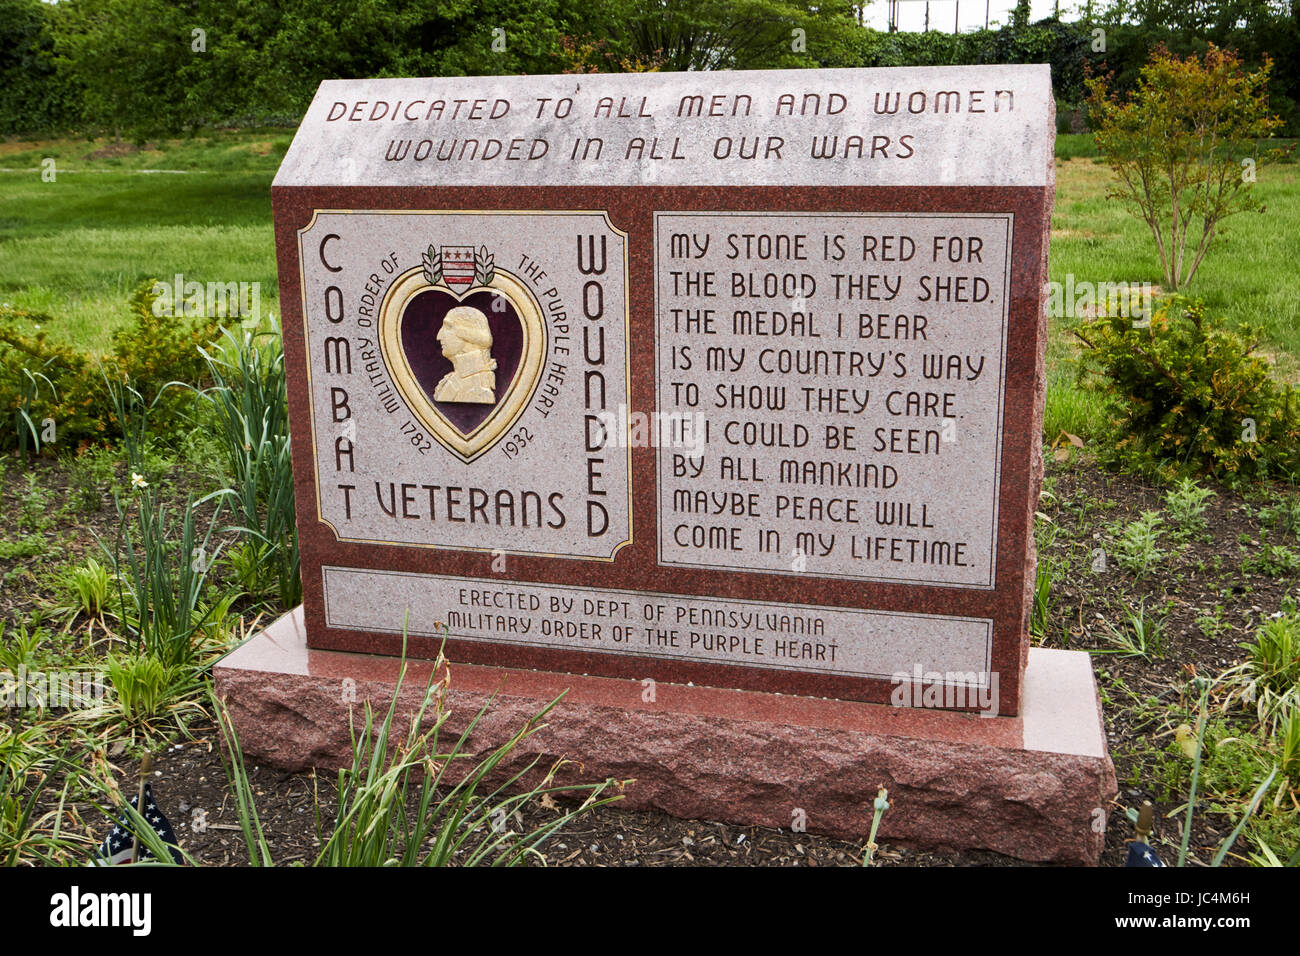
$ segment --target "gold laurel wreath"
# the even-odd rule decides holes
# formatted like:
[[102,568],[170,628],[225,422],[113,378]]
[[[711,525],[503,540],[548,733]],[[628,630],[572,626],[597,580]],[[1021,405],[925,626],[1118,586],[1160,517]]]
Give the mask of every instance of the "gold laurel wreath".
[[431,243],[426,253],[422,254],[423,273],[429,284],[435,286],[443,284],[443,268],[441,255]]
[[[474,259],[475,267],[474,277],[476,285],[489,286],[495,277],[495,257],[488,250],[485,245],[476,250]],[[422,254],[423,275],[430,285],[436,286],[444,284],[443,263],[441,253],[430,243],[426,252]]]
[[475,254],[475,278],[476,284],[484,286],[490,285],[495,276],[494,256],[488,252],[487,247],[483,245]]

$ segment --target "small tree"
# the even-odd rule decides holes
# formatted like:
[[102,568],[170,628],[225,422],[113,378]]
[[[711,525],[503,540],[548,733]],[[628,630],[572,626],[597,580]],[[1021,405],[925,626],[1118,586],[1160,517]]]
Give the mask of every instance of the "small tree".
[[[1259,140],[1268,137],[1282,122],[1268,113],[1267,84],[1272,62],[1266,56],[1262,68],[1248,74],[1236,54],[1210,45],[1202,60],[1192,55],[1183,61],[1159,46],[1143,70],[1136,90],[1124,101],[1107,89],[1106,77],[1087,80],[1089,109],[1099,151],[1120,180],[1112,196],[1125,202],[1150,227],[1159,251],[1166,289],[1173,291],[1190,282],[1226,216],[1243,211],[1264,211],[1252,194],[1255,164],[1277,157],[1278,149],[1259,156]],[[1189,233],[1195,237],[1188,255]]]

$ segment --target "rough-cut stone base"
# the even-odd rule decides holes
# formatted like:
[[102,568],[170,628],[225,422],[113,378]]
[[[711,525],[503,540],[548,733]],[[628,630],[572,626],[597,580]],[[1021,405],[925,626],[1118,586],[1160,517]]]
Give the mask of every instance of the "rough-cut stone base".
[[[500,744],[541,708],[567,690],[541,730],[521,744],[520,753],[550,761],[565,756],[582,764],[569,779],[634,778],[621,805],[630,809],[656,808],[674,816],[788,828],[804,817],[808,831],[865,841],[877,787],[887,786],[891,803],[877,840],[938,849],[988,849],[1026,860],[1095,865],[1103,845],[1105,817],[1116,789],[1089,658],[1084,653],[1034,649],[1029,652],[1020,717],[993,717],[772,694],[452,663],[447,734],[458,735],[493,693],[498,697],[471,737],[471,750],[486,751]],[[394,658],[307,649],[301,611],[297,608],[226,657],[215,669],[217,691],[226,701],[248,758],[292,770],[339,767],[350,761],[349,711],[368,699],[380,714],[388,707],[400,662]],[[412,708],[422,698],[431,664],[411,661],[401,703]]]

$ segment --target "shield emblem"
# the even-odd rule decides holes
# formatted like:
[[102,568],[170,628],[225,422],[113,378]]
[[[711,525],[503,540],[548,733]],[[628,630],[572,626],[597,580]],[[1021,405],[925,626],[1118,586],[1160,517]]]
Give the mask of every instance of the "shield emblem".
[[545,359],[547,331],[540,305],[520,279],[492,266],[490,256],[480,255],[476,269],[474,247],[445,247],[431,260],[402,274],[392,283],[379,309],[379,339],[382,355],[400,396],[434,440],[468,463],[484,453],[511,430],[533,395]]

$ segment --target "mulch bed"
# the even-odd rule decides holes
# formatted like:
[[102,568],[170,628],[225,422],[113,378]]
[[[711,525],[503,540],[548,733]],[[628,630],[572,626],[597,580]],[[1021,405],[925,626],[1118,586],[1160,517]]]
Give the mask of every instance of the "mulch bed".
[[[1243,658],[1239,647],[1297,586],[1295,577],[1242,572],[1243,559],[1260,552],[1259,488],[1251,499],[1219,488],[1210,504],[1206,537],[1187,541],[1140,580],[1109,561],[1104,573],[1093,570],[1096,549],[1112,550],[1111,525],[1162,507],[1164,492],[1129,477],[1109,474],[1086,462],[1049,465],[1048,493],[1039,507],[1058,532],[1042,553],[1061,567],[1042,645],[1080,650],[1108,649],[1105,623],[1121,624],[1123,608],[1145,607],[1164,615],[1165,653],[1145,658],[1098,654],[1093,663],[1103,692],[1121,684],[1158,702],[1155,710],[1107,705],[1104,717],[1121,792],[1111,809],[1102,866],[1121,866],[1132,831],[1123,811],[1150,798],[1158,810],[1158,833],[1167,854],[1181,836],[1176,810],[1186,799],[1157,785],[1153,755],[1168,742],[1170,727],[1158,717],[1161,709],[1187,708],[1188,680],[1195,675],[1212,677]],[[679,865],[845,866],[861,864],[863,845],[804,833],[676,819],[657,813],[600,807],[550,838],[543,849],[548,865],[668,866]],[[40,533],[50,545],[43,556],[0,560],[0,619],[11,628],[57,597],[54,570],[100,551],[94,535],[111,542],[117,531],[117,516],[108,497],[99,511],[86,514],[62,509],[69,485],[59,464],[43,460],[26,467],[11,457],[0,488],[0,542],[20,537],[21,498],[30,492],[25,474],[35,472],[54,520]],[[200,722],[155,755],[154,792],[187,851],[206,865],[245,865],[247,857],[221,759],[215,726]],[[280,864],[309,863],[318,850],[317,805],[326,821],[332,820],[335,774],[288,774],[269,767],[248,768],[273,858]],[[1025,865],[994,853],[940,853],[883,844],[875,858],[881,866]],[[1232,828],[1233,820],[1201,809],[1192,825],[1193,862],[1203,864]],[[561,810],[534,805],[509,825],[518,830],[543,824]],[[1221,605],[1223,626],[1208,636],[1196,620]],[[115,761],[124,789],[130,789],[137,765],[123,756]],[[198,483],[180,477],[168,489],[179,503]],[[1274,536],[1268,541],[1297,545]]]

